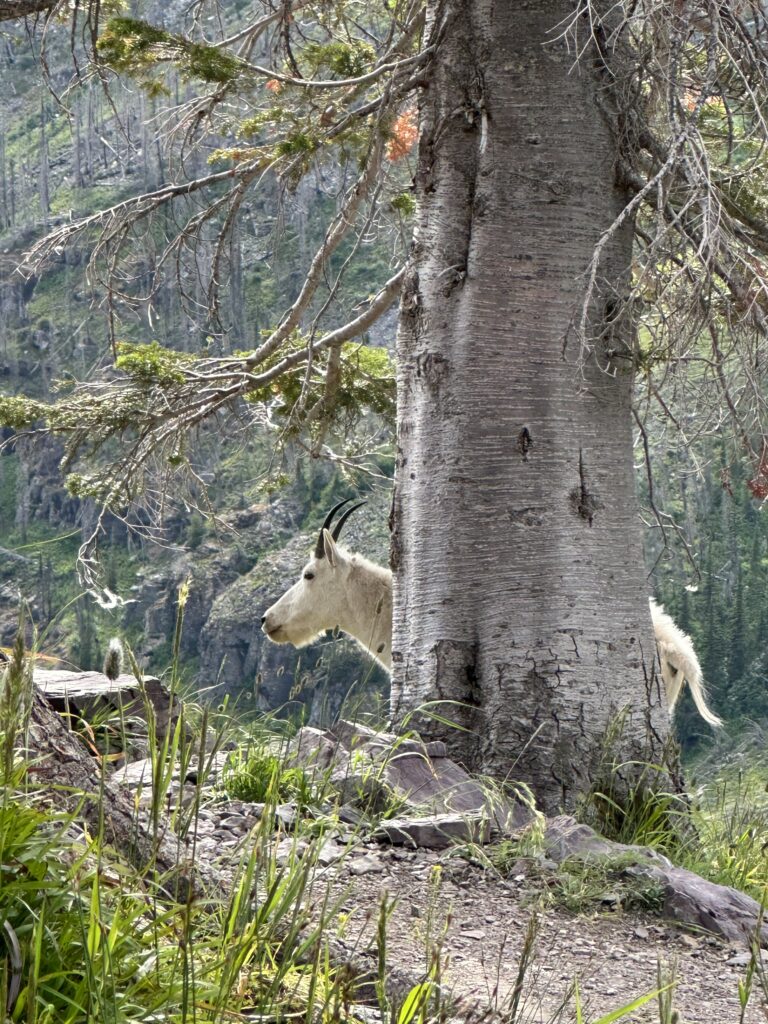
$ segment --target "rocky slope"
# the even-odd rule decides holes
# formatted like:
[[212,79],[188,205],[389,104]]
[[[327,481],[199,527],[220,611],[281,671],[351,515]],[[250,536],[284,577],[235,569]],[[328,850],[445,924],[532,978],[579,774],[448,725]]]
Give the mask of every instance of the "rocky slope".
[[[439,963],[440,987],[461,1008],[449,1019],[519,1024],[562,1024],[576,1020],[574,986],[578,983],[584,1020],[592,1020],[667,986],[665,1017],[656,997],[621,1018],[637,1024],[760,1024],[768,1011],[768,993],[760,982],[759,953],[756,979],[743,1006],[740,997],[753,957],[749,950],[750,931],[727,917],[742,895],[685,874],[723,899],[721,919],[710,919],[720,936],[690,925],[701,919],[696,906],[652,899],[652,890],[635,887],[627,859],[620,861],[609,843],[565,817],[539,822],[540,833],[529,835],[529,852],[500,868],[493,865],[494,845],[443,841],[439,850],[411,844],[389,845],[384,820],[375,831],[364,810],[370,795],[355,787],[360,809],[344,804],[313,851],[311,835],[317,831],[319,809],[286,804],[275,807],[228,797],[214,782],[225,760],[222,754],[206,781],[194,831],[196,856],[227,874],[242,855],[267,836],[280,868],[302,856],[310,863],[310,887],[302,903],[316,921],[333,906],[330,932],[348,951],[376,950],[385,914],[387,974],[421,983]],[[388,737],[342,722],[335,732],[367,736],[376,752],[396,774],[413,738],[388,749]],[[132,788],[143,780],[145,802],[150,796],[148,761],[121,768],[115,777]],[[170,805],[193,806],[200,779],[174,785]],[[530,823],[506,831],[514,844],[532,827]],[[421,809],[417,790],[399,821]],[[605,847],[604,856],[594,855],[595,846]],[[758,905],[751,901],[753,926]],[[454,787],[441,795],[451,800]]]

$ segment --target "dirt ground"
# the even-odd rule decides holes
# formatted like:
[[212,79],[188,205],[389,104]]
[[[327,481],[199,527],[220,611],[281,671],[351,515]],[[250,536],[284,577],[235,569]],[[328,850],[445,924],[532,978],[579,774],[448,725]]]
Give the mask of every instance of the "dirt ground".
[[[620,908],[578,915],[559,907],[543,907],[524,876],[506,880],[457,856],[429,851],[408,851],[370,846],[349,851],[342,860],[319,870],[314,886],[329,886],[339,904],[336,931],[349,944],[363,943],[374,935],[383,892],[395,902],[388,923],[388,964],[418,974],[426,969],[426,948],[442,935],[443,980],[452,991],[503,1011],[516,988],[521,950],[532,916],[538,918],[535,954],[524,980],[521,1008],[514,1024],[576,1021],[573,997],[560,1017],[558,1011],[577,978],[587,1023],[658,988],[659,962],[675,974],[673,1005],[680,1017],[665,1019],[665,1024],[767,1024],[768,1006],[757,982],[742,1017],[738,991],[739,981],[746,977],[748,957],[746,946],[737,948],[705,935],[691,935],[657,917],[624,912]],[[656,999],[620,1019],[645,1024],[662,1020]]]

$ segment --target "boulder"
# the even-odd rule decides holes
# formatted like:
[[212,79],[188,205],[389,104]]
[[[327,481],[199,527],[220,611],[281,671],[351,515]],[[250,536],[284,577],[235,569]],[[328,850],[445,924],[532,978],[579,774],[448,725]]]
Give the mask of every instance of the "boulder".
[[35,668],[33,678],[35,686],[53,708],[61,713],[93,721],[106,712],[119,712],[122,719],[136,718],[146,721],[146,700],[152,705],[158,736],[163,736],[176,725],[180,707],[178,697],[173,698],[164,683],[154,676],[145,676],[140,684],[133,675],[123,674],[112,680],[100,672],[81,672]]
[[663,914],[684,926],[706,931],[732,942],[748,943],[759,937],[761,945],[768,945],[768,925],[764,924],[760,906],[757,901],[743,892],[708,881],[686,869],[674,866],[669,860],[650,848],[623,844],[604,839],[588,826],[577,822],[570,816],[562,815],[548,821],[544,837],[547,854],[557,863],[570,859],[585,861],[618,859],[621,874],[646,880],[658,885],[663,893]]
[[[447,757],[443,743],[424,743],[421,738],[377,731],[361,724],[342,720],[327,730],[303,728],[294,739],[291,750],[296,762],[307,768],[319,768],[327,772],[329,782],[336,789],[343,803],[366,807],[379,813],[393,807],[414,811],[418,817],[442,815],[448,820],[465,819],[470,822],[482,819],[495,829],[507,832],[523,827],[531,821],[534,812],[506,794],[483,785],[472,779],[464,769]],[[464,841],[476,833],[478,826],[455,826]]]

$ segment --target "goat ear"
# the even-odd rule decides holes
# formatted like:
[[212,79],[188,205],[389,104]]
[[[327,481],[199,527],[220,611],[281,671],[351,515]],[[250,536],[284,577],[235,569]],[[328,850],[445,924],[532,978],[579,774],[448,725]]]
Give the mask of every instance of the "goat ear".
[[323,529],[323,547],[325,556],[327,559],[329,564],[332,568],[336,567],[338,556],[337,548],[332,536],[328,529]]

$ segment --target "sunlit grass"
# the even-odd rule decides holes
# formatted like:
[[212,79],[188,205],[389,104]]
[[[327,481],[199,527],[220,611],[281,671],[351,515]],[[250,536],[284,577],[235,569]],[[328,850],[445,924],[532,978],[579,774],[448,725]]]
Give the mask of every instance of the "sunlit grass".
[[[318,853],[338,823],[327,776],[307,774],[290,759],[284,725],[277,731],[269,719],[244,723],[238,715],[185,706],[172,730],[160,735],[150,705],[146,709],[146,739],[152,771],[143,799],[134,803],[160,835],[170,822],[179,836],[195,837],[200,806],[213,795],[264,803],[263,814],[227,865],[229,879],[220,889],[185,901],[171,898],[151,865],[134,863],[80,824],[76,815],[53,810],[46,794],[35,787],[33,767],[17,753],[28,707],[29,665],[20,643],[0,680],[0,923],[4,929],[0,942],[0,1000],[7,1002],[9,1024],[148,1024],[152,1022],[219,1024],[234,1020],[356,1022],[354,982],[330,952],[338,904],[317,883]],[[717,881],[738,886],[760,898],[766,883],[766,804],[764,763],[744,758],[723,765],[698,788],[693,806],[669,795],[634,801],[620,838],[665,849],[678,862]],[[442,978],[446,932],[436,924],[425,931],[423,963],[410,991],[396,1001],[386,986],[390,961],[397,961],[397,936],[391,930],[391,899],[382,898],[378,922],[369,938],[377,968],[375,1009],[383,1023],[431,1022],[452,1011]],[[547,892],[547,905],[557,904],[577,913],[593,911],[615,880],[610,871],[586,865],[563,865]],[[533,922],[518,964],[518,978],[504,1020],[529,1022],[524,996],[535,973],[535,927]],[[619,1020],[656,999],[663,1024],[674,1020],[672,983],[660,977],[658,991],[645,993],[603,1015],[601,1021]],[[119,748],[122,723],[119,716],[102,725],[108,746],[86,742],[101,725],[89,723],[81,739],[105,774],[112,770],[112,743]],[[764,979],[756,958],[738,990],[744,1007],[764,996]],[[575,978],[551,1022],[585,1019]],[[624,909],[658,910],[658,892],[637,888],[624,892]],[[277,804],[288,799],[310,815],[298,814],[289,834],[275,825]],[[218,788],[211,788],[212,762],[236,741]],[[510,864],[519,856],[536,856],[532,836],[528,848],[510,846],[499,851]],[[177,782],[192,770],[194,795],[182,804]],[[173,689],[183,688],[175,641],[176,658],[167,675]],[[681,823],[670,840],[670,823]]]

